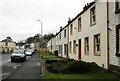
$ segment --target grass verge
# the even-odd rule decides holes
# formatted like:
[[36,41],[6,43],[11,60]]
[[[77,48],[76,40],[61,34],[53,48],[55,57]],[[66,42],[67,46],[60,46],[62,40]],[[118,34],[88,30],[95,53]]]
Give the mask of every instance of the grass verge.
[[[118,80],[120,80],[120,77],[112,73],[107,72],[99,73],[100,72],[96,73],[87,73],[73,74],[56,74],[58,73],[54,74],[56,73],[51,73],[46,70],[44,66],[44,74],[46,75],[42,76],[42,79],[47,80],[45,79],[51,80],[49,79],[54,80],[65,80],[66,79],[71,80],[75,79],[73,80],[78,79],[78,80],[81,79],[86,79],[84,80],[89,79],[87,80],[92,79],[115,79],[115,81]],[[45,52],[41,53],[43,54],[43,58],[46,59],[58,58],[60,58],[56,56]]]
[[50,54],[46,52],[42,52],[43,58],[44,59],[49,59],[58,58],[60,58],[52,54]]
[[45,75],[41,78],[44,79],[64,79],[62,80],[67,79],[115,79],[120,80],[120,77],[117,76],[111,73],[83,73],[81,74],[51,74]]

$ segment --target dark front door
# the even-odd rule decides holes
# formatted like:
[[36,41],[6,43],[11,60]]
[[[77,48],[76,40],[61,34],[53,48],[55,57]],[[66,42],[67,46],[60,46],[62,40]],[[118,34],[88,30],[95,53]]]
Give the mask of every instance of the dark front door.
[[81,40],[79,40],[79,59],[81,59]]

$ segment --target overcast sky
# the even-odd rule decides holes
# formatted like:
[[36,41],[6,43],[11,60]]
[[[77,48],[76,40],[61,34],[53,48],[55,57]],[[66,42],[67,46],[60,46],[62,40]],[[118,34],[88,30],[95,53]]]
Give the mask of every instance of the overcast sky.
[[39,20],[37,19],[42,20],[43,24],[43,33],[46,34],[51,33],[55,33],[59,31],[60,27],[61,26],[65,27],[63,26],[67,25],[68,19],[68,17],[73,18],[77,15],[82,11],[84,6],[84,1],[85,1],[85,3],[89,3],[89,2],[93,1],[93,0],[0,0],[0,23],[1,21],[0,28],[0,40],[2,40],[6,38],[8,36],[12,37],[12,39],[16,42],[20,40],[22,40],[28,38],[28,37],[36,35],[38,33],[40,33],[41,22],[36,21]]

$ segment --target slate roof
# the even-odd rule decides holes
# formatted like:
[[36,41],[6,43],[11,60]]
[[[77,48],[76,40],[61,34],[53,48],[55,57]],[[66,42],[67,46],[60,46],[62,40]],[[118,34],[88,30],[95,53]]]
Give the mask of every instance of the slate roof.
[[0,42],[15,42],[10,39],[5,39]]

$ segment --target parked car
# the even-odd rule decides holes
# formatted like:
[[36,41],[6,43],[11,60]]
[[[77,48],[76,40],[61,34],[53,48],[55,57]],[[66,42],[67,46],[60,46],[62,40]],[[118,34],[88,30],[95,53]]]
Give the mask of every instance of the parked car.
[[31,49],[33,54],[37,51],[33,48],[34,49]]
[[26,55],[24,50],[15,50],[11,55],[11,62],[18,61],[16,60],[26,61]]
[[26,51],[26,55],[28,56],[32,56],[32,49],[31,51],[30,49]]

